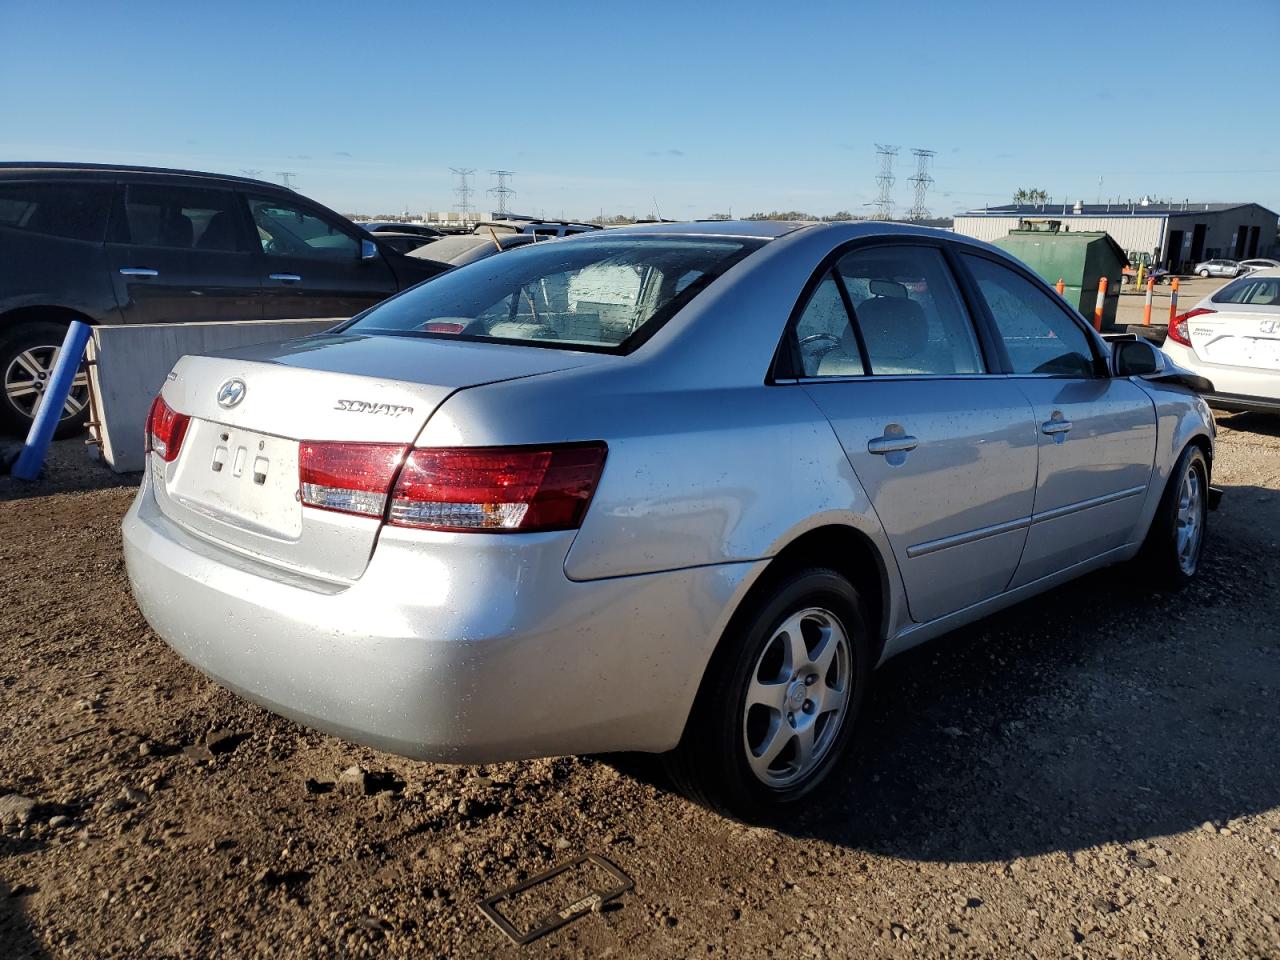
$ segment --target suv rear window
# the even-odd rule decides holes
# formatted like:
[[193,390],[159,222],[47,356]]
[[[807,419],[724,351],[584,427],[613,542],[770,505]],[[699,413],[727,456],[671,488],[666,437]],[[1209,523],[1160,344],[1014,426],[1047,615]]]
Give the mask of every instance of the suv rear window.
[[717,277],[764,242],[758,239],[651,236],[608,237],[600,235],[550,243],[539,243],[496,255],[442,275],[380,305],[358,318],[348,329],[354,332],[456,337],[469,340],[529,343],[537,346],[626,352],[640,343]]
[[100,242],[104,239],[108,211],[113,187],[109,184],[62,182],[16,183],[0,183],[0,226],[77,240]]

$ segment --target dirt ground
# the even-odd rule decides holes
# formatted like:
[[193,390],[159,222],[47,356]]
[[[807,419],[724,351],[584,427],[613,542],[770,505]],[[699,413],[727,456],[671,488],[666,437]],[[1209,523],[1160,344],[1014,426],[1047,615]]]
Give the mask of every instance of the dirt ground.
[[[77,444],[60,444],[46,484],[30,488],[0,477],[0,888],[0,957],[806,957],[1280,957],[1280,597],[1276,561],[1280,530],[1280,418],[1224,416],[1215,478],[1227,495],[1211,523],[1202,578],[1183,594],[1135,591],[1120,570],[1102,572],[900,657],[881,670],[857,744],[824,801],[780,831],[734,825],[670,793],[643,759],[560,759],[463,769],[408,761],[314,733],[248,704],[203,678],[150,633],[127,593],[117,527],[134,489],[86,462]],[[557,863],[591,851],[610,857],[636,884],[614,903],[525,948],[512,947],[476,908],[477,899]]]

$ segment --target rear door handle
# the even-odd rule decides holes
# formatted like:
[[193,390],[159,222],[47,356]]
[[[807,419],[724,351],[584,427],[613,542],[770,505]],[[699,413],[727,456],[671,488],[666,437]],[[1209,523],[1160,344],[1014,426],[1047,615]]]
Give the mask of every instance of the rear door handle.
[[886,455],[896,453],[907,453],[917,448],[919,442],[916,437],[904,434],[886,435],[871,439],[867,444],[867,451],[874,455]]
[[121,276],[136,277],[156,277],[160,275],[157,270],[149,268],[122,268],[118,271]]
[[301,281],[301,276],[296,274],[274,273],[269,275],[270,279],[288,283],[295,283]]
[[1058,438],[1060,442],[1063,437],[1072,427],[1072,422],[1066,419],[1060,411],[1055,411],[1050,419],[1041,424],[1040,428],[1042,433],[1048,436],[1054,436]]

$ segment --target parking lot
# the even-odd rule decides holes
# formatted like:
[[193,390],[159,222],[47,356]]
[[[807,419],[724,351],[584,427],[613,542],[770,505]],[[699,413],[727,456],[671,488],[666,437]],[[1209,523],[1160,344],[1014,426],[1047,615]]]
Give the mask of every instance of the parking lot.
[[[1280,739],[1277,550],[1280,539],[1280,419],[1223,415],[1215,479],[1227,492],[1212,522],[1202,577],[1181,595],[1136,590],[1121,569],[1096,574],[905,655],[882,670],[857,744],[826,801],[784,831],[738,826],[671,793],[644,758],[559,759],[464,768],[412,762],[319,735],[250,705],[197,674],[147,629],[127,590],[117,528],[134,486],[85,462],[79,440],[58,444],[46,484],[30,487],[0,478],[0,549],[7,574],[1,581],[0,780],[0,799],[0,936],[9,957],[580,956],[1029,956],[1258,957],[1280,952]],[[635,879],[633,892],[524,949],[511,946],[474,906],[479,898],[575,855],[602,852]]]

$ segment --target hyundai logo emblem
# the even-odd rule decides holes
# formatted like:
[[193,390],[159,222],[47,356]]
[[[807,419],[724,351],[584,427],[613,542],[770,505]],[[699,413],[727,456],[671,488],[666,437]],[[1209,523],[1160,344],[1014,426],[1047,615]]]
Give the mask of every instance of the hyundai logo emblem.
[[238,378],[233,378],[222,384],[217,393],[217,403],[224,408],[231,408],[239,404],[245,396],[247,389],[245,382]]

